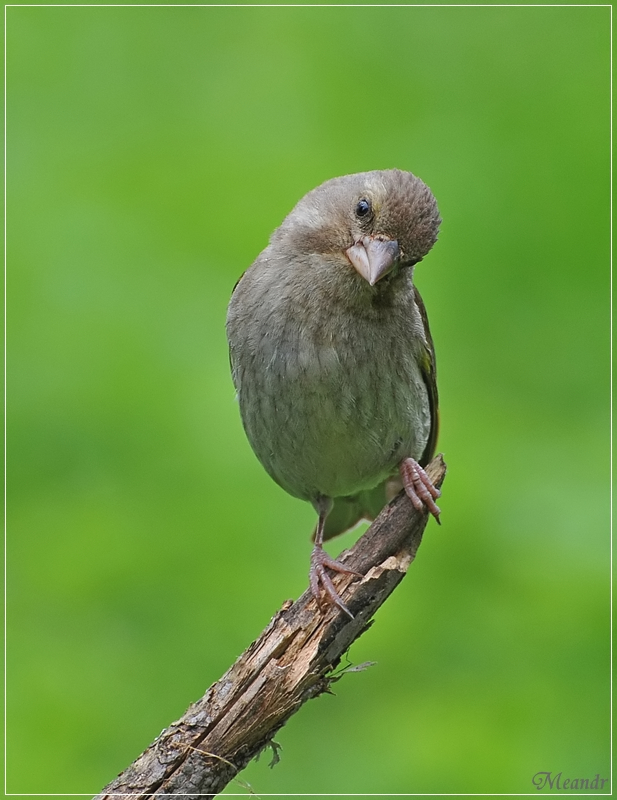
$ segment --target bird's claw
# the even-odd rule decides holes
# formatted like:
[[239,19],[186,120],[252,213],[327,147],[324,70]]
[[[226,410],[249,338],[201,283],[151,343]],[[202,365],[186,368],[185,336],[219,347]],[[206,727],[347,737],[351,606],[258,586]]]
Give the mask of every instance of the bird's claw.
[[415,508],[420,511],[426,508],[435,518],[438,523],[440,523],[440,510],[434,501],[440,497],[441,493],[439,489],[434,486],[424,469],[412,458],[405,458],[401,463],[399,469],[405,491],[410,500]]
[[317,602],[321,607],[322,601],[320,590],[320,585],[325,591],[327,600],[335,605],[352,619],[353,615],[341,599],[330,577],[326,571],[326,568],[339,572],[354,575],[358,577],[364,577],[340,562],[330,557],[318,544],[312,550],[309,577],[311,591]]

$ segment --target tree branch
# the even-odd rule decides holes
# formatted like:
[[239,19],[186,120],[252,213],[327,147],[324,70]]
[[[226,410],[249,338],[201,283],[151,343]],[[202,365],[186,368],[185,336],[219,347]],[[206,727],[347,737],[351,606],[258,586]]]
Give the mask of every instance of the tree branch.
[[[222,678],[210,687],[202,699],[191,705],[183,717],[166,728],[139,758],[104,789],[94,800],[130,794],[133,800],[173,794],[189,797],[212,797],[223,789],[250,761],[272,742],[274,735],[307,700],[327,691],[333,679],[332,672],[347,649],[371,624],[371,617],[403,578],[419,547],[429,513],[417,511],[402,493],[389,503],[353,548],[341,555],[340,560],[365,576],[361,581],[350,575],[336,573],[333,580],[345,603],[354,615],[353,620],[333,606],[320,610],[308,589],[295,603],[286,602],[256,641],[252,643]],[[426,469],[434,485],[441,486],[447,470],[442,458],[438,455]]]

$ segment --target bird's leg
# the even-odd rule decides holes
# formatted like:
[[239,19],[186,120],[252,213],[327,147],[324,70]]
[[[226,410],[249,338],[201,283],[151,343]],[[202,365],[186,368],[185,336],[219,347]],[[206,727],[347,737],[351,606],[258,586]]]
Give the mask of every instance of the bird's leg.
[[326,571],[326,567],[335,571],[364,577],[336,560],[330,557],[323,548],[323,537],[325,521],[328,514],[332,507],[332,499],[321,495],[315,504],[319,517],[314,539],[314,546],[311,557],[309,576],[311,591],[316,600],[320,604],[320,584],[324,588],[328,601],[338,607],[353,619],[353,616],[340,597]]
[[405,491],[414,506],[417,510],[423,510],[425,506],[440,525],[439,516],[441,512],[434,500],[440,497],[441,493],[439,489],[435,487],[423,468],[413,458],[409,457],[402,460],[399,466],[400,473]]

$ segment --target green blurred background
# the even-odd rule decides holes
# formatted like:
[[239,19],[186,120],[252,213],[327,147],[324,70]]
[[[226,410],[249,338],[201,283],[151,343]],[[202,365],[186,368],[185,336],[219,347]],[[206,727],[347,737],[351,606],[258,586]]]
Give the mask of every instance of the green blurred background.
[[[436,340],[442,404],[441,447],[448,463],[441,530],[432,522],[411,573],[350,653],[351,662],[377,661],[368,671],[346,676],[331,695],[310,702],[278,734],[283,760],[271,771],[265,756],[239,776],[258,792],[526,793],[536,771],[562,771],[565,777],[609,777],[609,7],[220,8],[162,7],[9,7],[7,12],[8,216],[8,791],[96,793],[231,665],[284,601],[305,590],[314,512],[279,489],[262,470],[244,437],[228,369],[223,320],[232,286],[297,200],[317,184],[338,174],[394,166],[415,172],[433,188],[444,219],[439,244],[416,272]],[[355,540],[349,534],[332,547],[334,553]]]

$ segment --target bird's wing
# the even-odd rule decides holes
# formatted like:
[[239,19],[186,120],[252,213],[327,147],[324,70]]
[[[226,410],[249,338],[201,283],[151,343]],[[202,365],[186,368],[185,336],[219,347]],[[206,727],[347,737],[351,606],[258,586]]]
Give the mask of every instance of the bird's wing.
[[[230,341],[229,344],[229,357],[230,367],[232,378],[236,391],[239,391],[239,383],[240,383],[238,371],[234,363],[233,354],[233,350]],[[230,300],[236,290],[246,271],[246,269],[236,282],[232,290]]]
[[426,309],[420,294],[414,285],[414,299],[423,323],[427,346],[420,361],[421,372],[428,394],[431,423],[428,439],[423,453],[419,461],[421,466],[425,466],[433,457],[437,441],[439,425],[438,396],[436,377],[436,361],[433,341],[430,330]]

